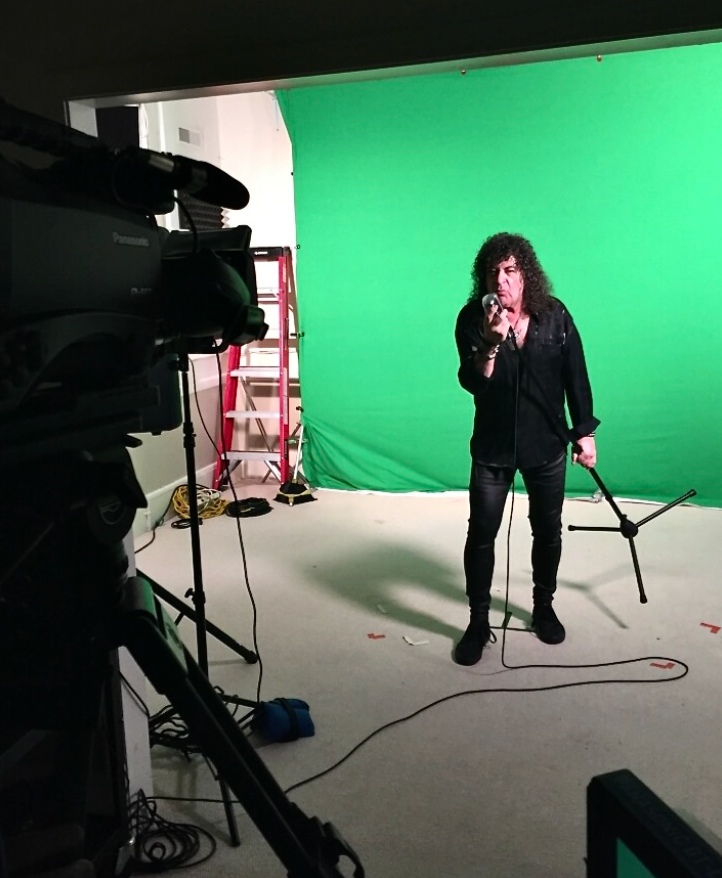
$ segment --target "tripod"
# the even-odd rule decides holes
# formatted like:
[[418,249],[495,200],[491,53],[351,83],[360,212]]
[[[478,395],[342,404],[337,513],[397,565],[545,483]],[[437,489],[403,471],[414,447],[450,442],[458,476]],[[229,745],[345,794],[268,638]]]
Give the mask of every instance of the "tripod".
[[[343,856],[353,862],[355,878],[365,875],[359,859],[332,825],[308,816],[289,801],[182,642],[149,582],[140,577],[127,577],[128,562],[122,543],[142,494],[124,447],[93,455],[85,452],[47,459],[42,466],[3,471],[4,483],[21,501],[11,510],[6,506],[0,510],[0,524],[10,540],[3,543],[0,582],[0,725],[63,729],[75,744],[59,753],[62,797],[52,815],[58,826],[83,824],[82,804],[88,800],[87,774],[78,767],[91,764],[92,736],[113,649],[125,645],[153,686],[167,697],[187,725],[202,751],[236,796],[292,878],[344,878],[337,865]],[[38,521],[37,505],[42,496],[44,513]]]
[[[592,467],[588,471],[619,520],[619,527],[568,526],[568,530],[618,532],[629,541],[631,555],[641,603],[646,603],[647,599],[643,584],[639,562],[634,539],[637,535],[640,527],[674,507],[684,502],[691,497],[696,495],[696,491],[692,489],[640,521],[636,523],[630,521],[628,517],[622,513],[597,471]],[[565,445],[570,444],[578,453],[581,449],[563,419],[557,420],[552,416],[553,409],[546,392],[535,372],[527,367],[526,370],[546,404],[548,416],[553,427]],[[526,364],[523,351],[519,348],[514,331],[509,332],[508,341],[515,353],[520,364]]]
[[[188,490],[189,522],[194,587],[185,594],[193,600],[195,611],[174,596],[151,579],[145,578],[157,596],[181,612],[175,624],[185,615],[195,623],[198,663],[200,669],[208,678],[208,660],[207,633],[210,633],[251,664],[258,661],[258,655],[235,641],[221,629],[207,622],[205,611],[206,600],[203,581],[200,536],[199,528],[203,521],[199,518],[195,455],[195,436],[191,414],[190,391],[188,378],[189,360],[187,350],[178,354],[177,366],[181,376],[181,392],[183,419],[183,431]],[[241,843],[226,784],[222,776],[218,778],[232,846],[237,846]],[[254,712],[259,706],[258,702],[243,699],[237,696],[229,696],[228,700],[235,704],[250,707]],[[164,714],[165,721],[170,715]]]
[[647,599],[643,584],[640,567],[634,540],[638,533],[640,527],[674,507],[684,502],[691,497],[696,495],[696,491],[692,489],[665,506],[635,523],[621,512],[610,493],[593,467],[588,470],[619,520],[619,527],[579,526],[569,525],[568,530],[576,531],[619,532],[629,543],[640,599],[640,603],[647,603]]
[[[137,574],[150,584],[155,595],[165,603],[178,611],[178,615],[174,621],[175,626],[185,617],[200,626],[197,614],[193,608],[174,595],[142,571],[137,569]],[[252,664],[258,662],[258,656],[236,641],[220,628],[204,618],[204,626],[207,633]],[[185,597],[193,596],[193,590],[187,590]],[[248,702],[248,706],[255,705],[255,702]]]

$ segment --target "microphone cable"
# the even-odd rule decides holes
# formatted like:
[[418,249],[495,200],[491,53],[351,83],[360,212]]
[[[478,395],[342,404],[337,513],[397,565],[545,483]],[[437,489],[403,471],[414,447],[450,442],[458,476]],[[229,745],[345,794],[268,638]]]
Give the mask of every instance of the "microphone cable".
[[[667,657],[649,656],[606,662],[582,664],[552,664],[548,663],[513,665],[507,663],[506,658],[507,630],[531,633],[530,628],[507,628],[512,615],[509,609],[511,547],[511,533],[513,520],[515,497],[515,478],[512,477],[510,514],[506,537],[506,560],[504,618],[501,628],[502,636],[501,662],[503,667],[510,670],[549,669],[594,669],[636,664],[643,662],[658,663],[664,662],[667,667],[670,661],[684,669],[675,676],[656,679],[632,681],[646,683],[669,682],[681,679],[689,673],[689,666],[680,660]],[[513,344],[517,366],[514,393],[514,420],[513,461],[514,477],[517,471],[517,455],[518,425],[520,390],[520,374],[524,359],[515,337]],[[624,680],[591,680],[585,685],[592,685],[610,682],[633,682]]]
[[[259,672],[256,688],[256,702],[261,705],[261,692],[264,669],[262,657],[258,645],[258,609],[250,583],[247,560],[240,517],[234,517],[236,524],[237,536],[241,554],[245,586],[252,607],[252,638],[253,650],[256,655]],[[228,468],[229,458],[223,428],[225,417],[223,406],[223,377],[220,353],[217,347],[214,351],[218,377],[218,407],[221,427],[220,432],[220,448],[213,442],[204,422],[198,405],[198,411],[207,434],[217,453],[226,463],[229,488],[237,508],[241,505]]]
[[508,622],[511,617],[509,610],[511,528],[514,512],[521,365],[523,360],[515,339],[513,346],[516,356],[517,366],[514,391],[514,435],[513,464],[514,474],[511,485],[511,505],[506,539],[507,545],[505,601],[502,631],[502,643],[501,660],[503,667],[509,670],[550,669],[576,670],[608,668],[645,662],[664,662],[666,667],[671,661],[682,670],[674,676],[660,677],[656,679],[610,678],[579,680],[562,683],[524,687],[479,688],[464,690],[441,697],[404,716],[380,726],[352,748],[348,753],[328,768],[285,789],[286,794],[298,789],[329,774],[348,760],[368,742],[382,732],[395,726],[408,721],[437,706],[454,699],[472,695],[513,694],[552,691],[598,685],[670,683],[684,678],[689,672],[689,666],[683,661],[666,657],[652,656],[607,662],[580,664],[540,664],[511,665],[506,660],[506,643],[507,631],[512,630],[531,633],[527,628],[509,629]]

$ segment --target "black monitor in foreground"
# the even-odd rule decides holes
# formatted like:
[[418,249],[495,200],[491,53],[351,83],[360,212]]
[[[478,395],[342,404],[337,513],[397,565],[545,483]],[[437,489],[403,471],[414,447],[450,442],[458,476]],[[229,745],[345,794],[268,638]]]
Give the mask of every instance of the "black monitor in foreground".
[[716,850],[630,771],[625,769],[593,777],[587,789],[587,878],[722,878],[722,855]]

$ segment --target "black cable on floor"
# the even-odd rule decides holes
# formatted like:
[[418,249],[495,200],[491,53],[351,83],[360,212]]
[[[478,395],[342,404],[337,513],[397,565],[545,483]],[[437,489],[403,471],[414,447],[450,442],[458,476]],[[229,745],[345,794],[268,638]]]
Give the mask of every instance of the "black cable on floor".
[[[681,660],[673,660],[683,668],[683,672],[674,677],[667,677],[654,680],[619,679],[607,679],[588,681],[579,681],[543,686],[481,689],[471,689],[445,696],[425,705],[413,712],[383,725],[371,733],[354,747],[343,757],[327,769],[295,784],[284,790],[286,794],[323,777],[339,767],[374,737],[389,728],[412,719],[434,707],[457,698],[471,695],[496,693],[501,694],[540,692],[607,684],[638,684],[667,683],[681,679],[689,673],[689,667]],[[574,666],[568,667],[604,667],[614,665],[630,664],[648,660],[642,658],[596,665]],[[655,657],[659,661],[670,661],[670,659]],[[544,666],[527,666],[531,667],[546,667]]]
[[131,871],[138,873],[156,873],[199,865],[212,857],[216,849],[216,842],[212,835],[204,829],[195,825],[168,821],[159,815],[155,799],[147,797],[141,789],[131,803],[129,817],[130,831],[135,843],[131,859]]
[[151,545],[152,545],[156,538],[156,531],[164,522],[165,516],[168,512],[173,502],[173,494],[168,503],[165,510],[153,525],[152,528],[151,539],[145,544],[134,550],[134,554],[136,555],[146,549]]
[[[684,678],[689,672],[689,666],[680,660],[675,660],[664,657],[646,657],[592,665],[550,666],[552,667],[589,668],[631,664],[647,661],[673,662],[684,670],[676,676],[645,680],[633,679],[606,679],[586,681],[580,681],[529,687],[517,687],[481,688],[465,690],[445,696],[433,701],[406,715],[384,724],[365,737],[344,756],[326,769],[292,785],[283,791],[286,795],[329,774],[346,762],[366,744],[379,734],[395,726],[408,721],[435,707],[458,698],[473,695],[490,694],[511,694],[552,691],[598,685],[621,684],[627,685],[669,683]],[[158,799],[223,804],[221,799],[170,797],[159,796]],[[549,667],[540,665],[522,667]]]
[[[258,612],[256,602],[251,588],[242,529],[239,518],[235,518],[237,534],[241,554],[245,585],[252,609],[252,636],[253,650],[258,659],[258,677],[256,689],[256,702],[261,703],[261,693],[264,670],[263,662],[258,643]],[[220,423],[224,422],[225,415],[223,408],[222,388],[223,384],[222,366],[219,352],[216,349],[215,354],[218,378],[219,395],[218,396]],[[229,450],[225,443],[225,439],[222,428],[220,434],[221,448],[216,450],[221,452],[227,464],[229,460],[228,455]],[[233,501],[238,506],[240,502],[231,478],[230,470],[227,470],[228,478],[228,486],[233,497]]]
[[[180,751],[189,760],[193,754],[204,753],[201,748],[191,734],[183,717],[179,715],[176,709],[172,704],[168,704],[150,717],[148,724],[150,746],[162,746]],[[253,717],[255,709],[248,711],[239,717],[241,706],[233,703],[231,708],[225,700],[226,694],[222,688],[214,685],[214,689],[241,730],[245,730]]]

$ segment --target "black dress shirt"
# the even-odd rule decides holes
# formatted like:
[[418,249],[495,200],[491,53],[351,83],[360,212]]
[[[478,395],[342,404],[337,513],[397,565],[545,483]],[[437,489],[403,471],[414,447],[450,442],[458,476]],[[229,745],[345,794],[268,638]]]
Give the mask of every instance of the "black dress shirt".
[[[470,446],[473,459],[483,464],[523,469],[535,467],[555,459],[563,452],[568,441],[587,435],[598,426],[599,420],[594,417],[592,395],[581,339],[570,314],[559,300],[553,298],[553,310],[540,316],[531,315],[524,343],[517,353],[509,340],[499,348],[492,377],[484,377],[477,369],[475,355],[476,349],[483,346],[481,331],[483,312],[479,302],[466,303],[458,315],[455,334],[460,363],[458,375],[461,386],[473,395],[475,404],[474,423]],[[565,400],[571,421],[571,430],[566,421]]]

